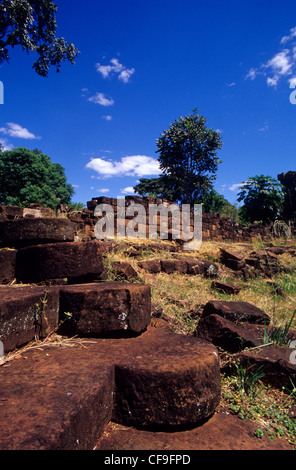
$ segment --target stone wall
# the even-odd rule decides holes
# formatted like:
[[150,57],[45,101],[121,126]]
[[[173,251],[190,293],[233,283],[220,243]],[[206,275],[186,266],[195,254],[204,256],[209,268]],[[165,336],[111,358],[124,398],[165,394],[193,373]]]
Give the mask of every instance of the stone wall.
[[278,179],[285,189],[286,194],[285,197],[285,202],[284,206],[283,215],[286,219],[291,220],[296,220],[296,171],[288,171],[290,172],[279,174]]
[[[264,238],[271,236],[271,225],[267,226],[262,226],[258,224],[252,224],[246,227],[234,222],[228,218],[223,218],[218,214],[203,214],[202,219],[202,234],[203,240],[210,240],[219,241],[226,240],[242,242],[249,241],[260,236]],[[133,204],[140,204],[144,206],[147,215],[146,220],[147,229],[146,230],[148,237],[149,231],[148,227],[149,221],[149,205],[152,204],[170,206],[170,201],[148,197],[129,196],[125,198],[125,204],[126,208]],[[115,215],[117,214],[117,199],[105,197],[92,198],[87,204],[88,211],[91,211],[92,215],[97,205],[102,204],[107,204],[112,207]],[[194,220],[193,209],[192,207],[190,221],[190,230],[194,231]],[[172,218],[169,214],[169,238],[172,238],[173,234],[171,222]],[[126,226],[130,220],[135,216],[128,216],[126,219]],[[157,222],[158,232],[159,230],[159,217]]]
[[[50,218],[67,219],[73,223],[74,229],[74,241],[89,241],[95,239],[95,226],[100,218],[94,215],[95,208],[100,204],[108,204],[112,209],[114,213],[115,227],[115,236],[117,232],[117,199],[102,196],[87,202],[87,208],[78,211],[64,205],[59,206],[56,212],[48,208],[43,208],[33,204],[29,208],[25,208],[6,206],[0,206],[0,222],[9,220]],[[245,242],[253,240],[259,237],[266,238],[270,236],[272,227],[253,224],[246,227],[234,222],[230,219],[220,217],[219,214],[203,214],[202,219],[202,240]],[[149,204],[169,206],[170,202],[166,200],[147,197],[143,198],[136,196],[129,196],[125,198],[125,209],[135,204],[139,204],[144,207],[146,213],[145,226],[140,227],[146,234],[147,239],[149,236]],[[172,218],[169,212],[168,223],[168,239],[175,239],[174,227],[172,227]],[[130,215],[126,215],[124,220],[125,228],[138,214],[130,209]],[[194,219],[193,210],[191,210],[190,219],[190,231],[193,232],[194,228]],[[159,228],[160,218],[158,214],[154,221],[156,230],[159,236]]]

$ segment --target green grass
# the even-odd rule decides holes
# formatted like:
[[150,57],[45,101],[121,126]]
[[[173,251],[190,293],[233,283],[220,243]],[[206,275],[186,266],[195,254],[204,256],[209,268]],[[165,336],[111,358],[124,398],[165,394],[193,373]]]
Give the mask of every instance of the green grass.
[[[259,277],[245,281],[241,278],[234,278],[220,270],[220,280],[241,286],[241,292],[237,295],[228,295],[212,289],[212,279],[207,279],[199,275],[195,276],[183,275],[176,273],[168,275],[164,273],[152,275],[141,272],[138,268],[138,260],[127,256],[123,248],[114,253],[107,256],[106,265],[112,279],[112,260],[120,260],[130,262],[138,272],[141,282],[151,285],[152,303],[163,311],[163,315],[174,332],[181,334],[193,335],[196,330],[204,306],[209,300],[244,301],[255,305],[269,315],[273,329],[273,335],[266,334],[266,342],[281,345],[288,345],[291,331],[296,325],[296,258],[290,254],[279,255],[278,259],[287,269],[285,273],[280,273],[269,278]],[[221,405],[227,407],[242,419],[248,419],[256,422],[255,436],[259,439],[264,436],[268,436],[271,440],[280,437],[287,439],[296,450],[296,419],[289,415],[290,408],[296,405],[296,388],[292,381],[290,389],[277,390],[263,384],[261,380],[265,370],[238,366],[231,375],[222,374],[222,394]],[[243,246],[222,242],[205,242],[202,246],[200,252],[184,254],[191,257],[198,256],[218,263],[221,246],[236,251],[243,251]],[[153,259],[174,258],[168,251],[153,252],[148,245],[140,251],[141,259]],[[260,239],[257,244],[248,246],[245,252],[249,253],[253,250],[265,249]],[[283,295],[277,295],[272,282],[281,288]],[[276,239],[273,244],[281,244]]]
[[274,325],[274,326],[271,330],[266,332],[265,339],[265,343],[271,343],[278,346],[286,346],[288,347],[293,337],[293,331],[291,330],[294,320],[296,313],[296,309],[291,316],[291,318],[283,321],[278,326]]
[[271,441],[277,438],[286,438],[291,445],[291,449],[296,447],[296,420],[291,414],[291,410],[296,404],[296,397],[293,393],[293,384],[291,384],[291,389],[274,390],[270,387],[264,386],[260,381],[261,370],[258,376],[258,371],[248,371],[251,377],[253,372],[257,375],[251,379],[252,385],[251,389],[253,393],[247,393],[242,386],[242,379],[241,374],[229,376],[225,375],[222,376],[222,392],[221,405],[228,408],[241,419],[248,419],[258,424],[254,435],[260,439],[264,435],[268,436]]

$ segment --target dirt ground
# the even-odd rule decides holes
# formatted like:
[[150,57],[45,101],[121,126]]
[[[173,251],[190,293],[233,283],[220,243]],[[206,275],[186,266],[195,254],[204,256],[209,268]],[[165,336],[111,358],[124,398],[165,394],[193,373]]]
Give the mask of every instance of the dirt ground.
[[157,432],[137,429],[110,422],[96,445],[95,450],[102,451],[110,450],[115,451],[145,451],[149,450],[168,451],[176,450],[181,451],[209,451],[213,450],[248,451],[256,450],[275,451],[283,451],[294,450],[292,445],[284,438],[278,438],[272,441],[266,436],[259,438],[254,435],[257,425],[249,420],[243,420],[227,411],[222,409],[206,422],[199,426],[189,430],[170,432]]

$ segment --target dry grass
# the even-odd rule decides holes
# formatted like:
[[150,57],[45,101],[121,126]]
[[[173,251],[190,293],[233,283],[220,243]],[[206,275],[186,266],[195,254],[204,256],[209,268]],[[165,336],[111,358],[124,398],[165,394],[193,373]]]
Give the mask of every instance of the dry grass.
[[[201,276],[182,275],[177,273],[171,274],[160,273],[153,275],[147,274],[138,268],[138,259],[129,256],[126,242],[121,242],[116,250],[107,255],[106,262],[110,269],[113,261],[128,261],[138,273],[140,281],[150,285],[152,290],[152,301],[155,306],[162,309],[164,317],[169,321],[176,332],[190,334],[194,332],[198,323],[203,306],[210,300],[232,300],[249,302],[266,312],[276,326],[289,319],[295,310],[296,300],[296,258],[287,253],[279,256],[280,262],[290,269],[290,273],[281,273],[270,278],[260,277],[246,281],[242,279],[230,277],[228,272],[224,272],[221,264],[219,271],[220,280],[238,285],[241,289],[238,295],[233,296],[220,293],[212,288],[212,279],[207,279]],[[232,251],[247,254],[255,250],[264,249],[263,241],[259,240],[248,244],[225,242],[204,241],[198,252],[181,252],[182,256],[203,258],[219,263],[220,248],[226,248]],[[134,240],[133,245],[141,245],[140,259],[174,259],[175,255],[167,250],[170,242],[163,242],[165,249],[158,251],[152,249],[159,244],[149,240]],[[273,288],[268,282],[274,282],[282,288],[285,296],[276,295]],[[272,240],[273,244],[283,245],[283,240]]]
[[37,339],[27,344],[23,347],[12,351],[0,358],[0,367],[16,359],[23,357],[27,353],[31,351],[38,350],[40,351],[50,347],[67,348],[80,346],[85,347],[85,345],[92,342],[91,340],[87,340],[82,338],[74,337],[64,337],[54,333],[47,336],[47,337],[42,340]]

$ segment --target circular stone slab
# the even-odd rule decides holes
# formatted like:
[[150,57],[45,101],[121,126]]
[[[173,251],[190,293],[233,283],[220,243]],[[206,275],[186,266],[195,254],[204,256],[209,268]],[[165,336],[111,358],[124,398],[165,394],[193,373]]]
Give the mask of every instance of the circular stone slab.
[[9,366],[0,367],[1,395],[0,419],[2,424],[0,428],[0,449],[5,450],[83,450],[92,449],[111,419],[125,425],[132,425],[139,428],[153,426],[155,430],[168,430],[173,426],[191,427],[210,417],[214,412],[220,401],[220,369],[217,351],[212,345],[195,338],[175,334],[161,328],[149,327],[146,332],[135,338],[92,339],[80,346],[64,347],[48,347],[24,352],[19,359],[12,360]]
[[132,360],[119,362],[115,368],[115,385],[116,392],[114,401],[113,420],[129,426],[154,427],[188,426],[206,419],[212,415],[219,403],[221,389],[219,360],[217,351],[212,344],[195,338],[177,334],[161,329],[152,328],[138,339],[137,350],[129,352]]

